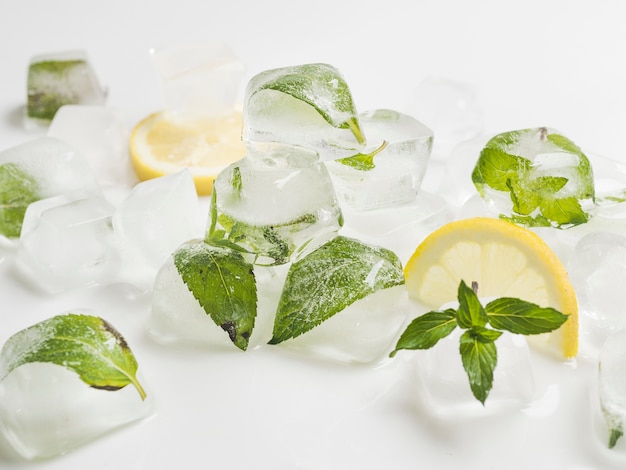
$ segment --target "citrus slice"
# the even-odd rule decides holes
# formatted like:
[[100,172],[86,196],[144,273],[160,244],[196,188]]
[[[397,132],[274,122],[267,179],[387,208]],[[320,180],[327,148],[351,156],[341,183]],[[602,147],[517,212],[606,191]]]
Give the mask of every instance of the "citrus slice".
[[198,195],[210,195],[214,180],[217,174],[230,164],[244,156],[245,148],[241,140],[242,114],[238,112],[216,118],[178,119],[165,112],[150,115],[135,126],[130,136],[130,155],[133,168],[140,181],[175,173],[186,167],[191,171]]
[[552,307],[570,316],[559,330],[551,333],[530,337],[530,342],[559,352],[566,358],[575,357],[578,347],[578,309],[576,296],[566,270],[560,260],[539,236],[529,230],[504,220],[478,217],[451,222],[431,233],[418,247],[405,266],[405,278],[409,296],[430,308],[439,308],[443,305],[456,300],[458,285],[462,279],[469,285],[473,281],[478,282],[478,294],[480,298],[499,297],[513,297],[535,303],[542,307]]

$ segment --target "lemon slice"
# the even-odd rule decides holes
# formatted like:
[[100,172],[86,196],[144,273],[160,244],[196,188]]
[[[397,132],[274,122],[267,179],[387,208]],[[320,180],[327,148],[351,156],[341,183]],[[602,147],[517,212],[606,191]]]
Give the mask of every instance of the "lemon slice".
[[478,282],[478,293],[480,297],[513,297],[535,303],[542,307],[552,307],[570,316],[559,330],[551,333],[529,337],[530,342],[560,353],[567,358],[575,357],[578,349],[578,309],[576,296],[566,270],[560,260],[539,236],[529,230],[503,220],[487,218],[472,218],[452,222],[443,226],[429,235],[418,247],[405,266],[405,278],[409,296],[430,308],[438,308],[445,304],[456,300],[458,285],[462,279],[469,285],[473,281]]
[[137,176],[141,181],[175,173],[186,167],[191,171],[198,195],[210,195],[214,180],[217,174],[230,164],[244,156],[245,148],[241,140],[242,114],[238,112],[217,118],[178,119],[166,112],[151,114],[135,126],[130,136],[130,154],[132,165]]

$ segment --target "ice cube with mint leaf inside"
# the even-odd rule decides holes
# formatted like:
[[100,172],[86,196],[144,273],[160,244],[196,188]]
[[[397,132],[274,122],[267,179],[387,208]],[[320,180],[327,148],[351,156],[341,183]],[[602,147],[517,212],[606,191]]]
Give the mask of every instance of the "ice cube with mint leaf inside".
[[558,228],[566,228],[587,222],[591,215],[595,196],[593,173],[589,160],[579,147],[569,139],[553,129],[542,127],[501,133],[489,140],[481,152],[471,177],[476,188],[485,201],[499,208],[500,217],[525,226],[550,226]]

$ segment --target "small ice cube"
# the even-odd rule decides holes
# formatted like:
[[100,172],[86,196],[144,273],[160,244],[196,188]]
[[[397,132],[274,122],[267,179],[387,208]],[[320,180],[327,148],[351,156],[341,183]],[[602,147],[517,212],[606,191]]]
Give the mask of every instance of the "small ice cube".
[[575,289],[578,298],[582,340],[596,353],[610,334],[616,331],[626,328],[626,315],[624,315],[624,305],[626,305],[626,293],[621,282],[626,278],[626,237],[618,234],[598,232],[586,235],[576,244],[568,264],[568,269],[571,281]]
[[85,159],[91,170],[98,180],[101,186],[124,185],[130,186],[136,182],[136,178],[132,170],[128,153],[129,130],[119,111],[108,107],[98,106],[65,105],[59,109],[51,123],[47,133],[49,137],[57,138],[77,149]]
[[288,261],[300,246],[317,239],[322,240],[330,233],[336,233],[342,224],[342,215],[335,194],[331,179],[324,164],[316,161],[316,154],[308,150],[290,146],[268,144],[254,146],[246,157],[231,165],[219,174],[215,180],[207,234],[207,239],[226,239],[241,246],[256,256],[259,264],[281,264]]
[[245,69],[243,62],[237,58],[231,49],[225,44],[217,42],[194,42],[151,51],[154,64],[163,83],[166,109],[174,116],[182,116],[186,118],[210,118],[232,113],[235,107],[240,85]]
[[112,217],[112,225],[120,247],[129,282],[147,287],[152,285],[156,273],[168,257],[185,241],[202,236],[204,228],[199,216],[200,212],[198,198],[190,171],[186,169],[177,173],[145,181],[136,185],[126,199],[120,203]]
[[120,266],[120,255],[113,231],[111,221],[114,208],[101,197],[94,197],[70,200],[65,195],[34,202],[27,209],[22,232],[16,254],[16,264],[19,270],[37,286],[49,292],[60,292],[77,287],[95,285],[111,282],[118,274]]
[[364,138],[359,126],[358,119],[347,84],[337,69],[327,64],[306,64],[269,70],[259,73],[250,80],[245,91],[243,137],[244,142],[278,142],[310,148],[318,152],[320,160],[328,160],[346,157],[357,153],[364,147]]
[[332,176],[337,196],[343,205],[359,209],[370,209],[408,203],[414,201],[426,171],[433,140],[433,132],[411,116],[387,109],[379,109],[359,114],[360,122],[369,144],[361,153],[370,154],[385,142],[387,146],[373,157],[373,168],[355,167],[354,161],[332,161],[326,162]]
[[386,359],[407,321],[407,307],[408,299],[405,286],[401,285],[377,291],[355,302],[312,329],[301,335],[283,342],[278,346],[315,358],[342,363],[372,364]]
[[437,136],[433,158],[438,158],[447,155],[448,151],[460,142],[476,137],[483,129],[483,111],[478,102],[476,94],[472,87],[468,84],[440,77],[428,77],[417,85],[413,104],[410,109],[411,113],[417,116],[429,125]]
[[497,350],[497,363],[494,373],[493,386],[483,406],[472,394],[467,374],[464,369],[459,351],[459,341],[462,330],[458,328],[448,336],[439,341],[433,348],[423,351],[406,351],[415,374],[417,387],[417,397],[423,409],[436,416],[455,419],[494,413],[509,409],[520,409],[532,401],[535,393],[535,388],[528,346],[524,337],[505,332],[495,342]]
[[626,439],[622,437],[626,420],[626,331],[623,330],[612,334],[607,338],[601,349],[599,360],[597,389],[601,411],[605,421],[604,426],[600,426],[603,432],[601,439],[607,448],[615,446],[615,451],[626,449]]
[[47,125],[53,118],[60,107],[69,104],[92,105],[103,105],[106,100],[106,93],[101,87],[84,51],[68,51],[64,52],[37,55],[31,59],[28,71],[27,88],[27,102],[25,120],[25,127],[34,127],[38,125]]

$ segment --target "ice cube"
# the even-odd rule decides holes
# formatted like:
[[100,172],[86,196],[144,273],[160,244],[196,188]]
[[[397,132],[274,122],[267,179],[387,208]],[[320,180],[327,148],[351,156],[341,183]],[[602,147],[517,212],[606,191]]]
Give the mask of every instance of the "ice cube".
[[349,88],[338,70],[327,64],[305,64],[296,66],[267,70],[256,75],[249,81],[245,91],[243,137],[244,142],[280,142],[310,148],[316,151],[321,161],[345,157],[358,153],[364,147],[364,137],[359,127],[358,118]]
[[433,158],[445,158],[450,150],[460,142],[475,138],[483,131],[483,113],[475,92],[469,84],[441,77],[426,77],[416,88],[414,99],[409,109],[410,113],[417,116],[432,128],[436,137]]
[[626,237],[618,234],[606,233],[593,233],[583,236],[575,247],[568,265],[568,271],[578,299],[581,330],[581,342],[585,342],[590,354],[595,356],[604,342],[610,334],[626,327],[626,317],[624,313],[624,306],[626,302],[626,292],[623,288],[621,281],[626,277]]
[[408,299],[405,286],[401,285],[377,291],[355,302],[312,329],[303,334],[280,343],[280,347],[311,357],[339,363],[372,364],[381,362],[388,356],[407,321]]
[[106,100],[106,93],[100,85],[84,51],[77,50],[37,55],[31,59],[28,70],[27,89],[27,103],[24,123],[27,128],[39,125],[48,125],[60,107],[69,104],[92,105],[103,105]]
[[58,110],[48,129],[47,135],[65,142],[79,151],[98,180],[101,186],[124,185],[129,186],[136,183],[136,178],[130,164],[128,149],[129,130],[119,111],[112,108],[101,106],[71,105],[65,105]]
[[130,194],[120,203],[112,217],[112,226],[118,241],[124,262],[124,275],[125,279],[141,288],[151,287],[156,273],[168,257],[185,241],[203,236],[204,225],[201,221],[198,197],[195,188],[193,178],[189,170],[185,169],[177,173],[145,181],[135,186]]
[[[622,436],[626,422],[626,331],[622,330],[608,336],[600,351],[596,393],[591,394],[600,401],[599,402],[601,413],[604,419],[602,425],[596,425],[597,435],[604,444],[605,448],[610,447],[615,447],[614,452],[623,452],[626,448],[626,440]],[[597,407],[597,402],[591,405]]]
[[433,132],[411,116],[392,110],[378,109],[359,114],[360,123],[367,139],[368,145],[361,153],[370,154],[385,142],[387,146],[373,157],[372,165],[360,166],[358,161],[353,160],[330,161],[326,162],[333,179],[335,190],[342,205],[360,209],[370,209],[408,203],[414,201],[426,171],[428,161],[430,156],[433,139]]
[[316,161],[316,153],[305,149],[279,144],[268,144],[251,147],[247,156],[222,171],[215,180],[206,240],[227,240],[239,245],[254,255],[257,264],[281,264],[289,261],[299,247],[317,240],[325,241],[330,234],[337,232],[342,223],[342,215],[335,194],[331,179],[324,164]]
[[65,196],[58,196],[33,203],[27,208],[22,232],[15,259],[17,268],[38,287],[46,291],[55,293],[78,287],[103,284],[112,282],[120,272],[120,252],[113,232],[111,220],[114,208],[101,197],[92,197],[72,200]]
[[494,373],[493,386],[483,406],[472,394],[467,375],[463,367],[459,349],[460,331],[459,327],[448,336],[439,341],[433,348],[422,351],[409,351],[405,353],[415,374],[416,384],[416,396],[423,410],[437,417],[456,419],[502,412],[503,410],[520,409],[529,404],[534,399],[535,389],[529,351],[525,337],[504,332],[496,341],[497,355],[497,363]]
[[235,107],[240,85],[246,68],[243,63],[226,44],[215,42],[195,42],[151,50],[153,61],[163,84],[166,108],[174,117],[195,118],[212,118],[232,113]]
[[486,200],[498,205],[501,214],[523,224],[531,226],[551,226],[561,228],[566,228],[587,222],[594,207],[594,188],[593,173],[588,159],[574,143],[553,129],[542,127],[534,129],[527,129],[502,133],[492,138],[482,151],[472,174],[472,179],[479,192]]
[[[157,273],[153,288],[151,312],[148,328],[150,335],[159,343],[186,345],[214,348],[230,348],[234,347],[227,333],[212,320],[193,295],[184,282],[174,263],[173,257],[170,256]],[[276,307],[288,269],[288,264],[274,267],[255,266],[254,271],[257,287],[257,313],[253,332],[250,338],[248,350],[267,343],[271,337]],[[197,240],[183,244],[180,249],[203,241]]]

